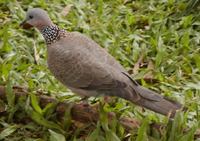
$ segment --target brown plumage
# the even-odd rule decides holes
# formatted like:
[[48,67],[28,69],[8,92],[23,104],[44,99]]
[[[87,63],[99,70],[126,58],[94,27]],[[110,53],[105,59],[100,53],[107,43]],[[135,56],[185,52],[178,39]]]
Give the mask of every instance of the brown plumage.
[[45,39],[47,44],[48,60],[48,64],[49,68],[56,78],[60,81],[66,86],[74,92],[80,95],[85,96],[97,96],[101,95],[116,96],[123,98],[132,102],[136,104],[144,107],[164,115],[171,113],[171,117],[173,117],[177,110],[182,108],[181,104],[167,99],[160,95],[154,92],[139,85],[135,82],[121,65],[104,49],[99,46],[96,42],[82,34],[77,32],[67,32],[58,28],[57,26],[53,24],[45,11],[41,9],[37,8],[33,8],[27,12],[26,20],[21,24],[24,28],[33,26],[40,30]]

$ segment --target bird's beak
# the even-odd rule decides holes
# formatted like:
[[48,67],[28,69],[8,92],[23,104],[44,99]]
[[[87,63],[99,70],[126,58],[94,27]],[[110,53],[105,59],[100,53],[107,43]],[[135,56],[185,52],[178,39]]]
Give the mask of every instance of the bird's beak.
[[34,26],[32,26],[32,25],[25,20],[20,24],[20,28],[21,27],[24,29],[29,29]]

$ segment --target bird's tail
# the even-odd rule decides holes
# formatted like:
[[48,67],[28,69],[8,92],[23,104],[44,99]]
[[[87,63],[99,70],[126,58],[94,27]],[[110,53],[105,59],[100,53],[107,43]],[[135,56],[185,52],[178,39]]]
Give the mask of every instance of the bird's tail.
[[172,119],[177,111],[177,110],[181,110],[183,108],[181,104],[172,100],[170,100],[167,98],[166,98],[151,90],[150,90],[138,85],[139,86],[134,87],[134,91],[136,91],[132,94],[136,93],[139,94],[139,99],[136,101],[135,99],[129,100],[136,104],[151,110],[164,115],[169,115]]

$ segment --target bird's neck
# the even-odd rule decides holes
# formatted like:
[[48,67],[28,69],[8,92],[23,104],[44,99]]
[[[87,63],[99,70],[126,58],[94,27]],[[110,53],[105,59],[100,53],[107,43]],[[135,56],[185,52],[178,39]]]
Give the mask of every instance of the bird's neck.
[[47,44],[51,44],[55,42],[60,39],[60,38],[65,37],[66,31],[62,29],[59,29],[58,26],[54,25],[49,25],[51,26],[46,26],[40,30],[40,31],[44,38]]

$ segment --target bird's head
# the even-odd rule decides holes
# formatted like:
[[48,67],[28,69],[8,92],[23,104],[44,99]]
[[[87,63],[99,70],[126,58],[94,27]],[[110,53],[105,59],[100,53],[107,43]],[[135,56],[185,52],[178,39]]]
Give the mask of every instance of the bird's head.
[[42,9],[38,8],[33,8],[31,9],[30,9],[27,11],[25,20],[20,24],[21,27],[25,29],[28,29],[32,27],[36,27],[37,29],[42,30],[44,27],[49,26],[53,24],[47,13],[47,12]]

